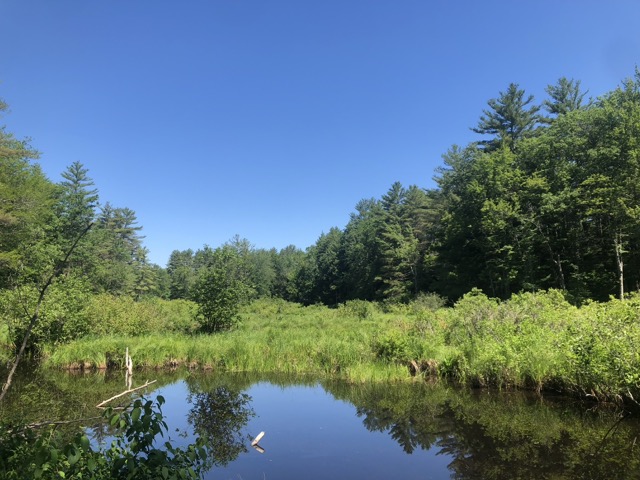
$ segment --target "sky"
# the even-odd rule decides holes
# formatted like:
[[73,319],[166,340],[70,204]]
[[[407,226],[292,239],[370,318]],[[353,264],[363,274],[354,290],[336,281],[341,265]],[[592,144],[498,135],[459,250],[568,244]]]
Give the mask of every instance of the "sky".
[[70,164],[78,160],[90,171],[103,203],[135,210],[152,262],[164,266],[172,251],[221,245],[237,234],[259,248],[308,247],[332,227],[344,228],[359,199],[382,197],[394,182],[431,189],[443,155],[453,144],[464,145],[482,138],[472,132],[489,101],[514,82],[541,102],[546,98],[545,87],[563,76],[579,80],[593,98],[612,90],[640,64],[640,1],[634,0],[271,0],[0,0],[0,96],[11,108],[0,120],[17,138],[29,137],[45,173],[55,183]]

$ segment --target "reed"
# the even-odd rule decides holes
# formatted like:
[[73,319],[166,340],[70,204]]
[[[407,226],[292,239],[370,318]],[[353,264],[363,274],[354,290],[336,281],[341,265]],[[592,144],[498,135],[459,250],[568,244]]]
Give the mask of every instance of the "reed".
[[[188,334],[168,330],[140,335],[106,335],[82,338],[68,344],[46,349],[46,366],[62,368],[102,368],[123,366],[125,349],[129,347],[136,368],[158,368],[184,366],[194,369],[213,369],[217,371],[287,374],[304,374],[342,378],[352,382],[409,380],[413,375],[449,377],[472,385],[511,388],[552,389],[604,399],[640,399],[640,296],[598,304],[594,303],[578,308],[566,302],[559,292],[525,293],[501,303],[475,290],[447,309],[424,300],[408,306],[387,306],[383,309],[374,304],[358,302],[335,309],[319,306],[306,307],[278,300],[260,300],[246,306],[235,330],[211,335]],[[183,316],[188,303],[177,309]],[[156,320],[156,325],[168,323],[163,320]]]

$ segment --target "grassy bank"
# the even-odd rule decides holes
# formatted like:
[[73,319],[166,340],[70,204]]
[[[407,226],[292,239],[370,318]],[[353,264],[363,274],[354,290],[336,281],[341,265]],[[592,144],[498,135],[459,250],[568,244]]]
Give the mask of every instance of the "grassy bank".
[[318,306],[306,307],[279,301],[257,301],[243,310],[241,323],[233,331],[212,335],[194,335],[166,332],[141,336],[109,335],[85,338],[47,351],[45,365],[66,368],[103,368],[123,365],[125,348],[129,348],[136,367],[169,367],[186,366],[192,368],[230,371],[329,374],[337,374],[354,381],[369,379],[396,380],[407,377],[408,370],[405,366],[391,362],[377,361],[371,346],[382,332],[392,327],[394,315],[379,314],[357,319],[343,309],[334,310]]
[[409,379],[413,375],[435,375],[452,378],[476,386],[488,386],[549,389],[600,399],[632,401],[640,396],[640,298],[588,304],[578,308],[566,302],[560,292],[524,293],[504,302],[491,299],[479,292],[471,292],[450,308],[442,308],[432,297],[424,297],[409,305],[381,306],[356,300],[333,310],[320,306],[305,307],[276,300],[260,300],[244,308],[239,325],[233,331],[207,336],[166,331],[136,336],[117,334],[88,337],[47,350],[45,364],[51,367],[76,368],[80,366],[102,368],[122,365],[125,348],[129,347],[136,367],[183,366],[231,371],[305,373],[339,376],[353,382]]

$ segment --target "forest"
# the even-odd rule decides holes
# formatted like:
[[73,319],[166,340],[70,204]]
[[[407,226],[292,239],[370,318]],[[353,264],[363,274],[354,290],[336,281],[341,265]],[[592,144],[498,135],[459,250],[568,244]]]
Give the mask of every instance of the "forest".
[[[222,246],[172,251],[166,268],[150,263],[135,211],[102,200],[87,168],[79,162],[72,163],[56,183],[47,178],[37,164],[38,154],[26,140],[17,139],[4,128],[0,131],[0,299],[5,320],[16,313],[16,289],[36,291],[55,269],[57,295],[77,304],[65,307],[67,318],[97,294],[132,299],[196,300],[206,318],[206,298],[228,292],[224,305],[268,296],[306,305],[321,303],[333,307],[353,299],[404,304],[424,294],[439,295],[450,305],[474,288],[493,298],[506,299],[516,293],[559,289],[573,305],[624,297],[640,287],[640,74],[637,69],[634,76],[598,99],[589,98],[578,80],[562,78],[545,89],[549,97],[539,104],[515,83],[490,100],[473,129],[479,140],[466,146],[453,146],[443,156],[444,165],[435,171],[436,188],[427,189],[395,183],[379,198],[361,199],[344,228],[333,228],[321,234],[315,244],[304,250],[292,245],[281,250],[255,249],[249,240],[235,236]],[[57,342],[82,336],[82,326],[65,317],[49,329]],[[73,253],[62,266],[61,261],[74,244]],[[18,327],[12,334],[15,340],[21,332]]]
[[2,243],[0,247],[0,285],[4,290],[36,279],[87,226],[91,225],[65,269],[65,277],[73,278],[74,286],[87,293],[105,293],[137,299],[146,296],[175,299],[192,299],[195,282],[221,250],[226,262],[233,262],[235,273],[257,297],[276,297],[305,304],[322,303],[333,306],[351,299],[406,302],[422,292],[433,292],[453,302],[474,287],[502,300],[517,292],[562,289],[577,304],[589,299],[602,300],[638,289],[638,158],[640,78],[636,76],[597,100],[586,99],[579,82],[563,78],[547,88],[549,98],[538,105],[515,83],[491,100],[473,130],[484,138],[464,147],[453,146],[443,155],[444,165],[435,172],[436,189],[427,189],[395,183],[378,199],[361,199],[344,229],[332,228],[305,251],[293,246],[279,250],[254,249],[249,240],[235,236],[224,246],[172,252],[165,269],[149,263],[135,211],[102,202],[87,169],[78,161],[69,166],[57,184],[48,180],[34,161],[38,155],[29,145],[2,129]]

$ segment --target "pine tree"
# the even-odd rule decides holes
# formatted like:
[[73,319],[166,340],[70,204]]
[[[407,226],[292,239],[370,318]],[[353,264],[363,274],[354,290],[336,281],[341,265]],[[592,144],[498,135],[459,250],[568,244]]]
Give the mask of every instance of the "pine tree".
[[513,151],[518,141],[532,132],[541,120],[539,113],[540,106],[530,105],[534,99],[533,95],[525,96],[525,91],[519,88],[518,84],[511,83],[506,92],[500,92],[499,98],[488,100],[489,110],[484,110],[476,128],[471,128],[474,132],[484,135],[493,135],[497,138],[478,142],[489,150],[493,150],[501,146],[506,146]]
[[94,184],[93,180],[88,175],[88,170],[79,162],[73,162],[62,175],[64,180],[59,183],[61,191],[58,207],[60,213],[58,213],[61,223],[61,233],[64,239],[68,241],[73,241],[88,225],[92,223],[95,217],[95,211],[99,197],[97,189],[93,188]]
[[570,112],[575,111],[590,105],[590,101],[585,105],[583,101],[587,91],[583,92],[580,89],[580,81],[570,80],[565,77],[561,77],[556,84],[547,86],[545,90],[551,98],[543,101],[543,106],[550,114],[558,116],[566,114]]

